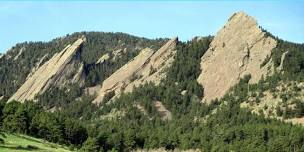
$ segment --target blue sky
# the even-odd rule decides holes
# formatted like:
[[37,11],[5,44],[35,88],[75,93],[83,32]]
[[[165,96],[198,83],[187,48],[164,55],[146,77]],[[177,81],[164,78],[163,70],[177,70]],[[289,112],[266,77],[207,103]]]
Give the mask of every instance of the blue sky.
[[180,1],[176,2],[172,1],[160,2],[162,1],[151,1],[145,2],[133,1],[127,2],[123,1],[107,2],[89,1],[91,2],[78,1],[74,2],[68,1],[63,2],[59,1],[44,1],[40,2],[36,1],[19,2],[15,1],[7,2],[0,1],[0,52],[4,52],[17,43],[27,41],[48,41],[54,38],[75,32],[82,31],[122,32],[149,38],[170,37],[178,36],[182,40],[189,40],[195,36],[200,36],[213,35],[224,25],[227,20],[233,13],[241,10],[256,18],[260,25],[275,35],[283,39],[299,43],[304,43],[304,1],[257,1],[253,2],[247,1],[229,1],[231,2],[216,0],[218,1],[191,1],[193,2]]

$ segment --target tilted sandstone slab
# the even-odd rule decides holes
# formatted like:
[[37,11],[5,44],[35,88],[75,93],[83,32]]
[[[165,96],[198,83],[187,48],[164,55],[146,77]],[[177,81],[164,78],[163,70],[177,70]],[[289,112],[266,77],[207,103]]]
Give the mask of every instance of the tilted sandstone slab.
[[126,51],[126,47],[123,51],[123,49],[118,49],[113,51],[112,54],[113,56],[112,61],[115,61],[116,59],[121,57],[122,53]]
[[[41,66],[33,73],[29,76],[25,82],[9,100],[9,101],[16,100],[22,102],[26,100],[30,100],[34,99],[34,97],[40,93],[42,93],[52,85],[54,85],[58,84],[63,85],[70,76],[71,76],[72,72],[71,73],[72,67],[77,66],[74,61],[73,60],[79,48],[83,43],[85,40],[85,38],[80,38],[71,45],[69,45],[64,49],[61,52],[57,53],[49,60]],[[74,79],[78,79],[76,77],[72,80],[75,81]]]
[[288,51],[287,51],[282,54],[279,67],[277,67],[278,72],[279,71],[283,71],[283,67],[286,55],[290,52]]
[[159,84],[160,80],[165,76],[165,71],[166,67],[170,66],[174,59],[174,55],[176,54],[176,48],[177,38],[175,38],[170,40],[163,46],[158,50],[154,52],[153,50],[148,48],[144,49],[133,59],[125,65],[119,69],[117,71],[104,81],[96,99],[92,102],[97,104],[101,103],[105,95],[110,92],[115,91],[115,97],[119,96],[123,92],[132,92],[133,88],[145,83],[150,82],[157,84]]
[[39,60],[35,65],[34,68],[32,68],[31,72],[28,74],[26,80],[32,76],[38,69],[43,61],[48,55],[48,53],[46,54],[41,58]]
[[88,94],[89,95],[93,95],[97,93],[99,90],[100,92],[101,86],[100,84],[97,85],[92,87],[88,87],[84,89],[84,93]]
[[103,82],[102,87],[99,92],[98,97],[92,102],[97,103],[101,102],[105,94],[111,91],[115,91],[116,94],[121,91],[119,90],[124,87],[128,82],[129,84],[131,80],[134,75],[147,61],[153,54],[154,53],[152,49],[146,48],[140,52],[138,56],[137,56],[131,61],[119,69]]
[[109,53],[104,54],[102,57],[100,57],[96,63],[96,64],[100,64],[104,62],[110,58]]
[[140,69],[136,74],[138,78],[133,81],[125,87],[125,91],[130,93],[133,89],[133,87],[137,87],[142,84],[150,82],[152,82],[158,85],[162,79],[166,76],[165,70],[171,65],[174,60],[174,57],[176,53],[176,48],[177,38],[174,38],[169,41],[157,51],[153,54],[149,60],[150,61],[145,64],[145,66]]
[[242,12],[238,12],[233,15],[222,29],[217,34],[211,43],[209,48],[201,59],[201,68],[202,72],[197,80],[204,88],[204,98],[203,100],[208,102],[214,99],[223,97],[226,92],[233,86],[238,83],[241,78],[245,75],[251,74],[250,83],[255,83],[259,81],[262,76],[266,76],[269,72],[273,70],[273,64],[270,57],[272,49],[276,47],[277,42],[272,38],[266,35],[258,26],[256,20]]
[[14,61],[18,59],[21,54],[25,51],[25,48],[23,46],[19,51],[19,53],[14,57]]

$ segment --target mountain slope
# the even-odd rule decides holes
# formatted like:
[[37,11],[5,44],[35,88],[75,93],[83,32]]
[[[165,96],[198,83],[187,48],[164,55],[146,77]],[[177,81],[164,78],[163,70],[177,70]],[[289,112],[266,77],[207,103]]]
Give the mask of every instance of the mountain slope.
[[[49,42],[27,42],[18,44],[10,49],[0,60],[0,96],[7,98],[11,97],[25,82],[34,72],[53,57],[55,53],[59,53],[61,51],[69,44],[73,43],[82,36],[85,36],[86,41],[78,51],[76,56],[63,72],[62,74],[70,78],[66,79],[62,79],[57,82],[58,83],[65,87],[71,83],[76,71],[79,75],[75,77],[82,76],[81,80],[77,84],[81,87],[87,87],[99,84],[110,75],[138,54],[141,49],[148,47],[154,49],[158,49],[166,41],[163,39],[151,40],[144,38],[137,37],[122,33],[85,32],[82,32],[55,39]],[[102,54],[109,54],[110,59],[103,63],[96,63]],[[116,50],[124,50],[119,52]]]
[[165,72],[164,70],[170,66],[173,60],[175,52],[175,47],[177,42],[176,38],[169,41],[157,51],[154,51],[148,48],[142,50],[135,58],[125,65],[119,69],[107,79],[104,81],[96,99],[92,102],[99,104],[103,99],[106,94],[110,92],[115,92],[114,97],[118,97],[121,93],[121,91],[128,92],[132,91],[133,87],[137,87],[145,83],[152,82],[157,84],[160,83],[160,80],[165,77]]
[[0,94],[7,98],[13,95],[17,90],[25,81],[29,73],[48,60],[57,52],[58,52],[65,48],[67,44],[70,44],[77,40],[78,36],[76,34],[65,38],[58,38],[53,40],[49,42],[28,42],[20,43],[8,50],[3,56],[0,60]]
[[[7,92],[0,103],[2,128],[8,131],[24,133],[48,140],[57,142],[88,151],[130,151],[138,149],[152,149],[181,150],[198,149],[202,151],[304,151],[304,127],[300,125],[294,125],[287,122],[295,120],[303,120],[304,116],[303,88],[304,74],[304,45],[284,41],[274,37],[268,32],[258,27],[256,21],[241,11],[233,15],[222,30],[214,37],[196,37],[186,43],[175,39],[148,40],[144,38],[138,38],[122,34],[81,33],[70,42],[65,44],[70,44],[77,40],[81,35],[85,35],[86,40],[79,49],[80,58],[76,69],[82,69],[84,77],[84,84],[57,86],[50,87],[36,98],[37,102],[7,102]],[[0,71],[7,79],[0,78],[1,85],[6,84],[11,89],[23,84],[22,77],[19,82],[15,69],[9,69],[6,65],[11,63],[19,69],[16,62],[29,63],[23,58],[29,56],[29,49],[24,45],[7,54],[1,59]],[[34,75],[29,73],[38,69],[50,60],[52,56],[63,49],[41,52],[28,70],[21,71],[24,81]],[[0,93],[9,90],[0,85]],[[67,67],[62,75],[69,71]],[[73,80],[71,76],[66,82]]]
[[257,83],[261,77],[265,76],[273,71],[272,62],[267,59],[271,56],[271,52],[276,46],[276,42],[273,38],[268,36],[258,26],[256,21],[251,17],[242,12],[238,12],[233,15],[225,25],[217,34],[211,43],[210,47],[206,53],[202,56],[201,67],[202,71],[197,81],[204,87],[204,100],[208,102],[217,98],[223,97],[231,87],[238,83],[238,81],[246,75],[251,74],[251,83]]
[[[54,86],[59,85],[63,85],[69,81],[76,83],[80,78],[79,73],[80,72],[80,76],[82,73],[82,66],[77,66],[81,69],[78,73],[78,70],[79,69],[70,69],[74,66],[72,62],[74,57],[81,46],[85,42],[85,38],[80,38],[71,45],[68,45],[67,47],[57,54],[57,53],[49,60],[37,69],[34,73],[29,76],[25,82],[17,91],[8,101],[14,100],[23,102],[26,100],[33,100],[36,95],[42,93],[46,90],[53,85]],[[69,70],[69,72],[65,73],[66,70]],[[72,79],[73,80],[67,80]]]

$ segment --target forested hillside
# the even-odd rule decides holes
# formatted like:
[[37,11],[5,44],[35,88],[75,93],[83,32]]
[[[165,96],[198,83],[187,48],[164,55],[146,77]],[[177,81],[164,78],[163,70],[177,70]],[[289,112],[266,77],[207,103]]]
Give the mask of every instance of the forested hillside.
[[[223,151],[228,149],[238,151],[247,151],[251,150],[258,151],[303,151],[304,127],[288,124],[278,120],[266,118],[262,115],[253,114],[245,108],[240,108],[240,103],[246,100],[249,96],[248,87],[250,91],[257,90],[263,91],[274,86],[282,81],[301,81],[302,61],[301,50],[304,46],[279,40],[278,48],[289,50],[290,55],[286,56],[283,68],[287,67],[291,64],[298,66],[297,70],[287,70],[283,73],[278,73],[261,81],[257,84],[248,84],[249,76],[243,79],[224,98],[209,105],[200,103],[203,88],[195,81],[200,71],[199,63],[200,58],[208,48],[213,37],[204,37],[206,38],[194,39],[188,43],[179,42],[177,55],[172,67],[168,69],[167,78],[158,86],[147,84],[136,89],[131,93],[124,94],[113,102],[98,107],[90,103],[90,96],[85,96],[80,100],[76,100],[78,87],[71,87],[75,89],[68,94],[57,88],[52,91],[56,96],[43,96],[39,101],[47,103],[50,99],[68,105],[55,113],[45,112],[39,103],[26,102],[25,104],[14,102],[7,104],[2,103],[2,128],[9,131],[27,134],[63,144],[72,145],[85,151],[105,151],[113,149],[121,151],[128,151],[132,149],[156,149],[162,147],[169,149],[201,149],[207,151]],[[172,120],[162,120],[162,112],[160,114],[152,102],[159,101],[172,113]],[[140,105],[141,109],[133,105]]]
[[[166,41],[161,39],[157,40],[151,40],[144,38],[137,37],[122,33],[85,32],[79,32],[81,33],[76,33],[59,38],[57,38],[49,42],[27,42],[18,44],[10,49],[0,60],[0,97],[3,96],[7,98],[11,96],[24,82],[29,74],[51,58],[55,53],[64,49],[67,45],[72,43],[82,36],[86,37],[86,42],[82,47],[80,51],[80,58],[84,65],[84,74],[86,75],[85,86],[89,86],[101,82],[116,70],[138,54],[139,51],[144,48],[149,47],[156,49],[160,47]],[[109,52],[112,58],[114,58],[114,51],[121,50],[115,60],[110,60],[103,64],[95,64],[100,57]]]
[[[1,131],[28,135],[65,145],[71,150],[88,152],[109,151],[156,150],[181,150],[224,151],[304,151],[304,62],[304,45],[285,41],[275,37],[268,32],[255,26],[253,31],[258,31],[250,45],[228,33],[225,33],[227,26],[222,29],[223,36],[194,37],[191,41],[184,42],[174,39],[169,41],[172,46],[159,52],[169,39],[151,40],[119,33],[82,32],[55,39],[50,42],[32,42],[19,44],[14,47],[0,59],[0,117]],[[83,64],[84,84],[77,83],[51,87],[31,100],[26,100],[22,103],[13,100],[7,103],[8,98],[27,80],[27,76],[34,67],[44,63],[68,44],[72,43],[81,36],[87,39],[80,48],[78,57]],[[132,75],[124,79],[118,96],[115,91],[108,91],[99,105],[92,102],[96,97],[97,93],[88,93],[89,89],[101,87],[104,81],[118,71],[129,70],[123,66],[130,63],[137,63],[136,56],[146,48],[152,57],[154,53],[175,52],[164,57],[164,61],[174,59],[170,65],[161,70],[165,75],[157,85],[151,81],[143,82],[128,92],[124,91],[124,87],[134,80],[139,80],[143,75]],[[198,78],[202,73],[205,64],[201,64],[204,58],[219,54],[216,50],[231,54],[226,59],[224,53],[220,56],[224,61],[228,58],[231,65],[250,72],[245,75],[239,71],[238,77],[234,80],[228,79],[237,83],[228,89],[223,96],[207,102],[202,101],[205,96],[204,86],[199,83]],[[150,57],[138,66],[134,73],[143,73],[149,76],[159,69],[147,68],[142,68],[148,71],[140,72],[141,68],[150,64]],[[262,57],[251,52],[258,51],[266,46],[269,55]],[[217,82],[216,77],[222,78],[221,71],[209,79]],[[264,75],[258,75],[261,68],[267,69]],[[226,48],[237,48],[235,52],[227,52]],[[253,74],[262,77],[252,82]],[[233,53],[239,53],[239,58],[233,59]],[[214,70],[222,68],[209,66],[208,69]],[[252,64],[250,59],[259,61]],[[232,62],[241,60],[243,64]],[[248,70],[246,66],[250,67],[255,70]],[[6,139],[0,135],[4,143]],[[245,44],[240,47],[238,42]],[[208,62],[213,62],[212,58]]]

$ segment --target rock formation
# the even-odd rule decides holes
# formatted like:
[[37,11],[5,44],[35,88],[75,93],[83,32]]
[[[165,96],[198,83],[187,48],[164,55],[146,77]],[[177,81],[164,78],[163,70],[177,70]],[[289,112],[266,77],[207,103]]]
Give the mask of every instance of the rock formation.
[[283,71],[283,67],[285,58],[289,51],[287,51],[282,54],[279,67],[277,67],[278,72],[279,71]]
[[126,51],[126,49],[125,47],[124,51],[121,49],[114,50],[112,53],[113,56],[112,61],[115,61],[116,59],[121,57],[122,53]]
[[233,85],[237,84],[242,77],[249,74],[251,75],[250,83],[257,83],[263,75],[267,75],[273,68],[273,63],[270,58],[272,49],[276,47],[276,41],[272,38],[266,35],[266,33],[261,30],[257,24],[256,20],[242,12],[238,12],[233,15],[222,29],[217,34],[211,43],[209,48],[201,59],[201,67],[202,71],[197,81],[204,87],[204,101],[210,102],[211,100],[222,97]]
[[109,53],[104,54],[102,57],[100,57],[96,63],[96,64],[100,64],[104,62],[110,58]]
[[125,65],[119,69],[108,78],[104,81],[96,99],[92,102],[98,104],[102,102],[104,96],[108,93],[114,91],[116,96],[120,95],[122,91],[129,92],[133,90],[133,87],[136,87],[140,85],[148,82],[152,82],[158,85],[160,81],[165,75],[164,69],[170,66],[174,59],[174,55],[176,54],[176,48],[177,38],[175,38],[170,40],[163,46],[159,50],[155,51],[149,48],[144,49],[133,59]]
[[19,51],[17,55],[14,57],[14,61],[18,59],[20,55],[24,52],[25,48],[23,46]]
[[34,69],[33,67],[30,73],[29,73],[26,79],[26,80],[32,76],[38,69],[43,61],[48,55],[48,53],[46,54],[41,58],[40,58],[38,62],[36,63]]
[[26,100],[30,100],[40,93],[42,93],[46,90],[52,85],[63,85],[72,81],[77,81],[80,79],[79,72],[82,67],[82,63],[79,63],[79,61],[75,60],[77,52],[85,40],[85,38],[83,37],[76,41],[71,45],[69,45],[64,49],[61,52],[57,53],[49,60],[41,66],[30,75],[25,82],[9,100],[9,101],[16,100],[22,102]]
[[163,102],[157,101],[153,102],[153,103],[156,109],[159,113],[161,115],[161,119],[164,120],[170,120],[172,119],[172,115],[170,111],[166,109],[166,107],[161,103]]
[[93,95],[97,93],[101,88],[101,85],[96,85],[92,87],[88,87],[84,89],[84,93],[88,94],[89,95]]

